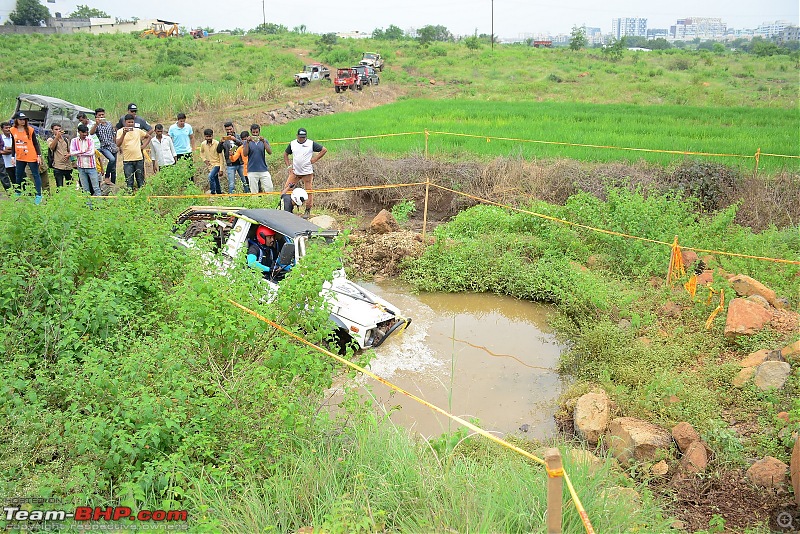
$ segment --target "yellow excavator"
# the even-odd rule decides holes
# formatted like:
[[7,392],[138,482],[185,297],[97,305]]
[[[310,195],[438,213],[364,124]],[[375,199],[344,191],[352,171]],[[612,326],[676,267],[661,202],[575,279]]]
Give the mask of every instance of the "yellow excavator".
[[178,37],[179,35],[178,22],[167,21],[158,19],[153,23],[151,28],[142,32],[141,37],[145,37],[151,35],[161,38],[165,38],[171,36]]

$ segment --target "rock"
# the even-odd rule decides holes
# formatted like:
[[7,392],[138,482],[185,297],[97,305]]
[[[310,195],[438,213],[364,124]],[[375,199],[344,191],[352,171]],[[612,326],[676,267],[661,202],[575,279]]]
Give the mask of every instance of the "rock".
[[598,263],[599,260],[597,255],[590,255],[587,259],[586,263],[587,267],[595,267]]
[[682,311],[682,307],[678,304],[671,301],[667,301],[660,309],[662,314],[667,317],[679,317]]
[[309,219],[309,223],[310,222],[324,229],[337,229],[338,225],[336,220],[332,217],[327,215],[318,215]]
[[767,322],[769,322],[772,316],[771,312],[754,303],[741,298],[735,298],[729,304],[724,334],[727,338],[737,337],[741,335],[752,335],[760,331]]
[[795,438],[795,443],[790,462],[791,481],[794,491],[795,499],[799,507],[800,505],[800,439]]
[[754,352],[750,354],[740,362],[740,367],[757,367],[765,361],[767,357],[770,353],[770,349],[761,349],[761,350]]
[[774,302],[773,305],[776,309],[787,309],[789,306],[789,301],[787,298],[783,297],[777,297]]
[[698,274],[697,283],[699,285],[707,285],[713,283],[713,270],[704,270],[699,276]]
[[395,231],[400,229],[399,225],[392,214],[388,211],[384,209],[370,222],[370,232],[377,234],[384,234]]
[[695,442],[700,441],[700,436],[690,423],[686,422],[680,422],[672,430],[671,434],[677,445],[679,450],[685,453],[690,445]]
[[781,349],[782,356],[788,360],[793,359],[800,359],[800,340],[799,340]]
[[524,424],[522,424],[519,428],[519,430],[526,433],[529,431],[530,427],[530,425],[526,423]]
[[759,389],[764,390],[771,388],[781,389],[791,373],[791,367],[789,363],[785,362],[780,362],[766,361],[757,368],[754,378],[754,383]]
[[620,319],[617,325],[620,329],[624,330],[628,330],[632,326],[631,322],[627,319],[622,318],[624,319]]
[[691,473],[696,473],[704,471],[708,463],[708,456],[706,448],[701,441],[696,441],[691,443],[686,451],[685,451],[681,460],[681,465],[686,472]]
[[769,310],[771,306],[770,305],[766,298],[760,295],[753,295],[746,297],[746,300],[753,302],[766,309]]
[[669,406],[673,404],[676,404],[680,402],[680,398],[675,395],[671,395],[667,397],[664,397],[662,400],[665,406]]
[[783,356],[780,350],[772,350],[766,355],[765,361],[769,361],[786,362],[787,360]]
[[682,262],[684,267],[687,271],[691,269],[689,268],[696,263],[699,259],[699,258],[696,252],[692,250],[681,249]]
[[781,420],[785,423],[789,423],[789,416],[788,412],[783,411],[783,412],[778,413],[776,417]]
[[591,445],[596,445],[600,437],[605,433],[610,417],[610,405],[608,397],[605,393],[587,393],[580,397],[576,404],[574,412],[574,427],[577,434]]
[[665,460],[662,460],[651,466],[650,471],[651,474],[656,477],[662,477],[668,474],[669,470],[669,466]]
[[781,488],[785,485],[788,466],[776,458],[769,456],[765,456],[764,458],[756,462],[747,470],[746,475],[751,482],[757,486],[768,488]]
[[732,383],[733,386],[739,388],[743,387],[756,373],[756,367],[745,367],[733,378]]
[[631,461],[645,462],[654,460],[659,452],[667,452],[672,442],[672,438],[669,432],[657,426],[645,421],[629,417],[621,417],[611,421],[609,428],[610,449],[614,457],[626,465]]
[[684,521],[678,520],[674,520],[671,524],[671,528],[675,530],[686,530],[687,526],[687,525]]
[[731,284],[736,292],[738,296],[744,296],[759,295],[766,299],[771,305],[775,302],[777,296],[775,292],[756,280],[746,275],[736,275],[730,279]]

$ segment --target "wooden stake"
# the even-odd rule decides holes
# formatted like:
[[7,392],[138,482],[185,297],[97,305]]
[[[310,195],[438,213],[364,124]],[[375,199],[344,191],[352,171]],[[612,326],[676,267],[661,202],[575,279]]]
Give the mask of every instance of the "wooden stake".
[[562,502],[563,480],[563,467],[560,452],[557,448],[548,448],[544,456],[548,476],[547,495],[547,515],[546,517],[548,534],[560,534],[562,531]]

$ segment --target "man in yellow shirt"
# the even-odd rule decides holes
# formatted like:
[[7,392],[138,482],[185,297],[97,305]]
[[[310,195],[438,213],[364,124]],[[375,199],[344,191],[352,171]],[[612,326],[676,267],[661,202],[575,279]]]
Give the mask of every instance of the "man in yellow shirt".
[[135,117],[131,114],[124,116],[124,125],[122,129],[117,130],[116,140],[116,144],[121,150],[123,162],[123,167],[126,180],[126,184],[129,189],[133,189],[135,176],[137,189],[143,187],[145,183],[144,176],[144,158],[143,149],[149,144],[151,137],[147,131],[134,127]]
[[213,139],[213,129],[204,129],[204,136],[205,142],[201,143],[200,153],[205,165],[211,169],[208,177],[211,194],[221,194],[221,189],[219,179],[219,172],[224,160],[222,153],[217,151],[219,141]]

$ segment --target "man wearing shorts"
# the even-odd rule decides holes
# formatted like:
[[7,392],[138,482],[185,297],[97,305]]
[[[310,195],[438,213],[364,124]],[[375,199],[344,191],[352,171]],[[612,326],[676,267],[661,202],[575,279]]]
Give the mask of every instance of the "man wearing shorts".
[[[307,131],[301,127],[297,132],[297,138],[288,145],[284,153],[284,161],[288,171],[288,177],[281,194],[289,193],[297,184],[301,179],[305,189],[308,193],[308,199],[306,203],[304,218],[310,217],[313,197],[312,193],[313,171],[313,164],[323,157],[328,152],[325,147],[307,138]],[[290,164],[289,155],[293,156]]]

